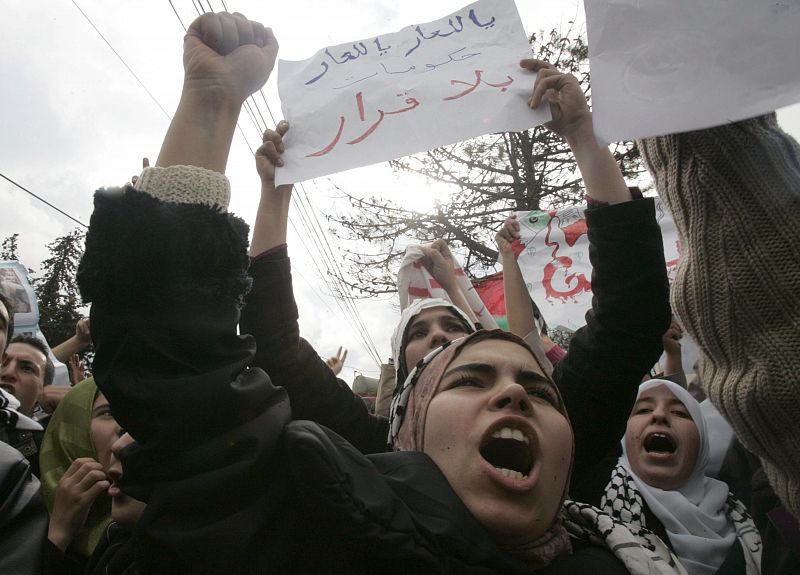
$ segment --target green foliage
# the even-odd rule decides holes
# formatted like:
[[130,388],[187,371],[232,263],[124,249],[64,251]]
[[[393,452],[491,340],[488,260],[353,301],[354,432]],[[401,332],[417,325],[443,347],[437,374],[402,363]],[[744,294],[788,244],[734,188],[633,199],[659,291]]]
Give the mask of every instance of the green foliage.
[[39,327],[52,348],[74,335],[76,322],[82,317],[79,308],[81,304],[76,279],[77,268],[82,254],[83,241],[85,236],[83,232],[77,229],[66,235],[58,238],[47,246],[51,255],[42,262],[41,277],[34,279],[33,283],[37,296],[40,314]]
[[[337,225],[332,231],[345,242],[349,277],[344,280],[364,296],[395,292],[396,271],[408,243],[428,243],[442,237],[460,257],[466,272],[474,278],[493,272],[497,256],[493,237],[511,211],[558,208],[582,202],[584,193],[578,169],[569,147],[560,137],[540,126],[524,132],[496,133],[392,161],[394,170],[421,175],[429,182],[450,190],[434,209],[424,214],[403,208],[402,201],[378,197],[360,198],[343,192],[350,202],[353,211],[329,216]],[[530,40],[535,55],[576,76],[589,99],[588,47],[584,37],[553,31],[532,36]],[[625,177],[631,177],[643,172],[643,167],[638,150],[633,143],[624,143],[611,148]]]
[[0,260],[10,260],[17,261],[19,260],[18,253],[18,247],[17,242],[19,234],[17,233],[5,238],[0,245]]

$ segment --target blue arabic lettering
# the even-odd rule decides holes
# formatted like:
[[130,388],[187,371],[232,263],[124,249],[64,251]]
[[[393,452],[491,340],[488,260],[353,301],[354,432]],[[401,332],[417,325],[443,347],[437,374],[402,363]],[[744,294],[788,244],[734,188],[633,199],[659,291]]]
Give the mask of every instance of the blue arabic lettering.
[[411,66],[405,70],[395,71],[389,71],[386,66],[382,63],[380,64],[386,74],[403,74],[416,69],[417,68],[413,65]]
[[386,53],[391,49],[391,45],[390,45],[386,47],[381,46],[380,40],[381,39],[377,37],[374,39],[374,43],[379,52],[379,55],[382,56]]
[[[374,73],[343,85],[333,87],[333,89],[340,89],[351,86],[358,83],[362,81],[378,75],[378,71]],[[348,80],[353,77],[352,76],[346,79],[347,80]]]
[[494,26],[496,19],[497,18],[493,17],[488,22],[484,23],[479,22],[474,9],[470,9],[468,16],[473,23],[477,26],[486,29]]
[[417,44],[406,52],[405,54],[406,58],[408,56],[418,48],[421,44],[421,39],[418,35],[416,39],[417,43]]
[[465,60],[475,56],[480,55],[480,53],[474,53],[464,54],[457,58],[454,58],[454,54],[455,55],[462,51],[466,49],[466,46],[452,52],[448,56],[448,60],[444,62],[436,64],[426,64],[427,72],[432,71],[438,67],[452,62]]
[[343,60],[339,61],[330,51],[330,49],[326,49],[325,52],[335,64],[343,64],[349,61],[355,60],[362,55],[366,55],[368,51],[363,42],[352,45],[355,51],[355,54],[349,50],[342,53],[340,57]]
[[327,63],[327,62],[322,61],[321,64],[324,68],[322,72],[310,80],[305,83],[305,85],[310,85],[314,83],[323,77],[327,72],[329,67]]

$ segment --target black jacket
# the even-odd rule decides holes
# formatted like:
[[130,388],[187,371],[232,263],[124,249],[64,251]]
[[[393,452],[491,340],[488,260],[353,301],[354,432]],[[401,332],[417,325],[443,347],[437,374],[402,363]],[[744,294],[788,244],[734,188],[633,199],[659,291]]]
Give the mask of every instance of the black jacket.
[[[556,365],[553,377],[561,392],[573,426],[576,447],[571,497],[583,501],[600,497],[592,473],[595,465],[620,441],[642,377],[658,359],[663,349],[661,339],[670,322],[669,292],[662,240],[652,199],[642,199],[625,203],[586,210],[590,260],[593,266],[592,287],[594,295],[592,309],[586,314],[587,325],[575,333],[566,357]],[[313,420],[332,429],[365,453],[378,453],[387,449],[388,419],[369,413],[363,401],[353,393],[347,384],[336,377],[308,343],[299,336],[298,313],[292,290],[290,262],[285,247],[254,260],[249,270],[254,282],[242,313],[241,332],[255,336],[257,347],[254,363],[268,373],[274,384],[285,388],[291,398],[293,418]]]
[[[253,303],[267,297],[262,313],[288,318],[291,325],[260,327],[257,356],[251,336],[235,337],[236,301],[244,285],[235,260],[240,262],[246,237],[240,222],[210,208],[158,202],[131,191],[123,195],[98,195],[79,276],[82,293],[92,301],[93,338],[97,349],[95,378],[121,425],[138,440],[121,454],[125,473],[120,487],[149,504],[135,531],[136,563],[141,573],[410,573],[507,574],[535,572],[499,549],[460,501],[434,463],[423,453],[377,453],[366,457],[361,451],[381,451],[385,440],[385,420],[370,418],[361,402],[296,335],[296,311],[283,309],[277,296],[290,297],[292,287],[283,282],[272,291],[257,274],[241,331],[253,333]],[[588,435],[619,437],[630,405],[623,405],[634,373],[640,375],[653,358],[641,357],[642,367],[629,366],[626,360],[645,337],[639,325],[657,323],[658,340],[666,325],[666,283],[660,237],[655,235],[652,203],[597,209],[622,214],[620,226],[592,225],[601,235],[592,243],[626,245],[612,260],[640,256],[649,258],[624,267],[631,286],[650,294],[641,305],[615,298],[627,311],[620,317],[595,308],[586,331],[587,345],[600,347],[587,361],[606,357],[615,371],[591,390],[583,378],[561,388],[572,403],[584,396],[613,412],[587,417],[589,427],[601,417],[604,428],[576,430],[579,455],[588,448]],[[574,554],[558,558],[540,573],[625,573],[623,566],[604,548],[578,546]],[[293,413],[286,389],[274,387],[264,371],[270,338],[294,341],[288,361],[270,368],[270,375],[292,390]],[[295,420],[310,416],[309,405],[355,444],[316,423]],[[618,276],[599,280],[598,290],[623,280]],[[586,365],[581,373],[590,377],[598,368]],[[332,398],[320,397],[334,386],[338,391]]]

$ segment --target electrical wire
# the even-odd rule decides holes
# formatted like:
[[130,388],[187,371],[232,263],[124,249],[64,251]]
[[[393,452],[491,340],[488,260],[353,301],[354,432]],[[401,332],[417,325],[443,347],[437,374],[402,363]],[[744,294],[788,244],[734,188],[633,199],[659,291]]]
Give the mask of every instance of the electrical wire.
[[[371,338],[358,310],[344,285],[343,272],[339,264],[339,260],[334,253],[327,236],[320,223],[316,212],[311,204],[303,182],[296,185],[300,192],[297,196],[299,207],[298,213],[302,216],[304,226],[311,234],[323,259],[329,274],[335,278],[337,285],[333,286],[326,280],[325,281],[335,298],[343,301],[348,311],[344,313],[351,318],[351,324],[360,335],[368,354],[376,361],[377,365],[381,364],[380,354]],[[277,122],[262,88],[258,90],[274,126]],[[252,104],[247,107],[254,106],[259,115],[264,126],[266,124],[257,101],[251,95]],[[222,0],[223,9],[228,10],[227,4]],[[258,122],[254,119],[254,124],[258,126]]]
[[130,67],[124,59],[110,43],[95,25],[85,12],[80,7],[74,0],[70,0],[76,8],[112,51],[143,89],[169,120],[173,119],[172,118],[155,97],[147,88],[141,80]]
[[88,226],[67,213],[53,204],[24,187],[2,173],[0,173],[0,177],[1,177],[20,189],[24,191],[36,199],[42,202],[51,208],[55,210],[86,229]]
[[[327,286],[334,300],[361,341],[366,351],[379,367],[381,363],[380,355],[352,298],[347,292],[343,279],[343,272],[326,234],[310,201],[305,186],[301,183],[296,186],[299,188],[298,201],[293,204],[295,213],[299,216],[301,226],[305,229],[305,234],[300,233],[291,217],[290,222],[310,258],[315,269],[322,280]],[[246,113],[259,135],[259,144],[263,132],[268,128],[268,124],[255,97],[251,95],[244,103]],[[258,90],[274,127],[277,122],[262,88]],[[315,257],[303,236],[310,238],[318,257]],[[201,0],[196,0],[200,5],[199,11],[193,0],[192,4],[198,13],[205,12]],[[238,129],[252,151],[240,123]],[[318,260],[326,267],[326,274],[319,268]],[[227,4],[222,0],[222,5],[225,11],[229,11]],[[209,9],[213,11],[210,0],[207,1]],[[180,18],[173,5],[173,9],[180,22]]]
[[172,1],[173,0],[168,0],[171,7],[184,31],[188,30],[187,29],[176,9]]

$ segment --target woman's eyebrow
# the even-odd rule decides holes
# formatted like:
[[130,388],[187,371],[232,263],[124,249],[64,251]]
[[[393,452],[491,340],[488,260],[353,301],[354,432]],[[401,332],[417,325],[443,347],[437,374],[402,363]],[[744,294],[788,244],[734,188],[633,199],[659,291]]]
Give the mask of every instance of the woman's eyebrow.
[[554,382],[541,373],[525,369],[521,369],[517,374],[517,378],[520,383],[529,384],[535,384],[544,383],[555,387]]
[[426,326],[429,324],[429,320],[425,319],[420,319],[422,320],[417,320],[411,323],[407,329],[407,331],[412,331],[410,330],[416,329],[422,326]]
[[102,404],[92,409],[92,414],[93,416],[100,412],[101,410],[106,409],[110,409],[110,404],[106,403],[107,404]]
[[463,372],[468,373],[478,373],[488,375],[494,375],[498,372],[493,365],[482,363],[470,363],[461,365],[447,372],[444,377],[449,377],[454,374],[458,374]]

